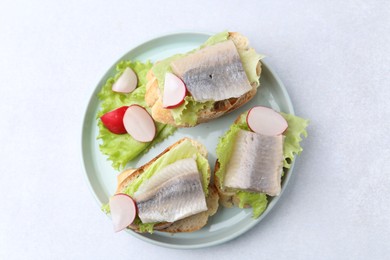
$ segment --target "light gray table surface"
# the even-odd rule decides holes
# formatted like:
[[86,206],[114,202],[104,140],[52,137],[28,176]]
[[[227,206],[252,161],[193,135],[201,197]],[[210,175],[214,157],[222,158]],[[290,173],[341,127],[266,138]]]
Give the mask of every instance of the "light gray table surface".
[[[390,108],[390,3],[386,1],[216,1],[41,1],[4,1],[0,1],[0,193],[1,203],[0,226],[0,259],[217,259],[353,259],[390,259]],[[113,234],[111,222],[98,208],[86,182],[81,164],[80,139],[83,115],[89,98],[101,77],[116,60],[134,46],[157,36],[182,31],[215,33],[226,29],[240,32],[247,36],[255,48],[267,56],[267,60],[283,81],[290,95],[297,115],[310,119],[309,136],[303,143],[304,151],[297,161],[293,177],[280,201],[270,214],[254,228],[238,238],[223,245],[197,250],[175,250],[152,245],[123,232]]]

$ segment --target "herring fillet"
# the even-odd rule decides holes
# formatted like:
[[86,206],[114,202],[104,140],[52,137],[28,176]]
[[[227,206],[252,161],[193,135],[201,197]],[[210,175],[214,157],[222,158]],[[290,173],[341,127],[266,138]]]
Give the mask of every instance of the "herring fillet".
[[223,42],[208,46],[184,57],[174,61],[171,64],[173,72],[184,81],[188,90],[196,101],[202,102],[209,101],[218,101],[233,98],[237,98],[241,96],[252,89],[241,61],[239,54],[235,45],[231,39]]
[[187,158],[179,160],[172,164],[168,165],[159,171],[155,173],[152,177],[140,186],[134,196],[135,199],[140,195],[150,190],[156,189],[158,186],[172,178],[177,177],[181,175],[186,174],[189,172],[198,172],[197,163],[193,158]]
[[[143,223],[164,222],[172,222],[203,211],[207,211],[207,206],[199,173],[194,159],[191,158],[178,161],[162,169],[149,179],[134,195],[138,210],[138,215]],[[195,169],[192,167],[195,162]]]
[[152,192],[145,193],[145,196],[141,196],[137,202],[138,214],[143,223],[164,222],[172,222],[203,211],[207,211],[207,207],[202,187],[198,173],[191,173],[189,174],[183,175],[169,180]]
[[247,131],[240,130],[237,134],[233,153],[228,164],[224,181],[225,187],[240,189],[250,191],[265,193],[271,196],[279,195],[281,188],[281,177],[283,162],[283,144],[284,138],[282,135],[276,136],[267,136]]

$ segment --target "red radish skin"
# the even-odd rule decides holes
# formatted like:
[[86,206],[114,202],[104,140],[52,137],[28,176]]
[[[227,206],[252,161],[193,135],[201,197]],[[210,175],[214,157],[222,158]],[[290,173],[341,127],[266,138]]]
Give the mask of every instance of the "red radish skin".
[[141,106],[137,105],[130,105],[127,109],[123,117],[123,123],[126,130],[134,139],[140,142],[149,142],[153,140],[156,134],[157,130],[153,119],[150,115],[146,109]]
[[109,201],[111,216],[113,224],[114,232],[118,232],[124,229],[131,224],[132,224],[137,214],[137,207],[135,202],[129,195],[122,193],[118,193],[111,197]]
[[122,74],[116,81],[112,86],[112,91],[120,93],[130,93],[136,89],[138,81],[136,73],[130,68],[128,66],[123,72]]
[[169,109],[171,109],[176,108],[180,106],[185,102],[184,97],[183,100],[179,103],[175,105],[171,106],[164,107],[164,108]]
[[165,78],[164,86],[163,101],[163,107],[168,109],[175,108],[183,104],[185,96],[187,95],[187,89],[184,82],[178,77],[172,73],[166,73]]
[[124,126],[123,121],[123,117],[128,107],[129,106],[123,106],[121,107],[106,113],[100,117],[101,120],[104,126],[111,132],[115,134],[126,134],[127,132]]
[[288,126],[287,122],[281,114],[277,112],[270,108],[261,106],[252,107],[248,112],[246,119],[247,124],[250,129],[254,132],[265,135],[272,136],[276,136],[282,134],[286,130]]

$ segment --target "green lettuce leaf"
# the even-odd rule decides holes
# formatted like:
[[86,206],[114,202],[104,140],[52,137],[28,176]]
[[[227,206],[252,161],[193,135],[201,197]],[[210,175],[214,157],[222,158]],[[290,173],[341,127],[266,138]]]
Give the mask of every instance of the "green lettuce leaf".
[[[187,96],[184,103],[177,108],[171,109],[171,112],[176,124],[183,125],[193,126],[196,124],[198,116],[198,111],[206,109],[212,109],[214,104],[212,101],[206,102],[196,102],[191,96]],[[152,69],[153,73],[157,79],[160,90],[162,93],[164,88],[165,74],[168,72],[172,72],[171,63],[176,60],[205,47],[228,40],[229,32],[225,31],[210,37],[207,41],[198,48],[184,54],[178,54],[165,59],[155,64]],[[256,69],[258,61],[264,57],[264,56],[257,53],[253,48],[243,49],[237,48],[240,57],[249,82],[259,84],[259,77],[257,76]]]
[[108,202],[107,204],[103,204],[101,207],[101,209],[104,213],[109,214],[110,212],[110,208]]
[[228,31],[224,31],[219,33],[218,33],[208,38],[204,44],[203,44],[197,49],[196,50],[204,48],[204,47],[214,45],[214,44],[228,40],[229,34],[229,32]]
[[257,74],[257,67],[258,61],[264,58],[264,55],[262,55],[256,52],[253,48],[248,48],[250,49],[238,49],[238,52],[242,62],[242,64],[248,78],[249,82],[253,83],[255,82],[258,86],[259,84],[259,77]]
[[[157,130],[157,136],[152,142],[144,143],[137,141],[127,134],[119,135],[111,133],[107,128],[106,129],[99,118],[106,113],[122,106],[128,106],[133,104],[137,104],[147,108],[144,97],[146,92],[146,75],[153,65],[151,62],[142,63],[138,61],[134,62],[128,61],[122,61],[117,64],[116,68],[117,72],[115,76],[108,79],[98,94],[98,98],[101,100],[100,109],[97,115],[99,132],[97,139],[101,140],[99,147],[102,153],[108,156],[108,160],[110,160],[114,169],[119,170],[124,168],[128,162],[134,159],[141,154],[144,153],[157,143],[164,139],[175,131],[174,127],[155,122]],[[138,77],[138,84],[136,89],[131,93],[127,94],[117,93],[112,91],[112,86],[116,80],[120,77],[123,71],[128,67],[134,70]]]
[[253,209],[253,218],[257,218],[264,212],[266,208],[268,203],[266,194],[260,193],[251,192],[243,191],[238,191],[236,194],[240,200],[239,207],[239,208],[243,208],[247,205],[250,205]]
[[215,103],[211,101],[207,102],[196,102],[193,98],[192,96],[186,96],[182,105],[176,108],[172,109],[171,108],[171,113],[174,119],[176,124],[182,124],[190,126],[194,126],[197,122],[198,114],[198,112],[205,109],[209,109],[213,108],[214,104]]
[[[138,61],[134,62],[128,61],[122,61],[117,64],[116,69],[117,72],[115,76],[108,79],[98,94],[98,98],[101,100],[100,107],[101,108],[98,113],[98,117],[99,117],[106,113],[119,107],[131,104],[137,104],[142,106],[146,105],[144,97],[146,90],[146,75],[153,65],[149,60],[145,64]],[[137,87],[132,93],[126,94],[118,93],[112,91],[112,86],[117,79],[121,76],[123,71],[128,67],[134,70],[138,77],[138,82]]]
[[307,133],[306,129],[309,123],[309,121],[305,119],[292,115],[281,112],[280,114],[285,118],[288,123],[288,127],[285,136],[283,151],[285,160],[284,161],[284,168],[290,168],[295,156],[300,154],[304,150],[300,145],[302,138],[301,136],[307,137]]
[[147,232],[151,234],[152,234],[154,230],[153,229],[155,224],[158,224],[156,223],[142,223],[142,222],[138,216],[137,216],[134,221],[133,224],[138,225],[140,232],[145,233],[143,232]]
[[[285,133],[285,137],[283,150],[284,158],[284,168],[290,168],[295,156],[300,154],[303,150],[299,143],[302,141],[301,135],[307,137],[306,127],[308,126],[308,120],[292,115],[284,113],[280,113],[286,120],[288,124],[288,128]],[[220,165],[216,174],[220,182],[216,184],[222,188],[223,186],[224,175],[228,163],[230,159],[232,151],[234,147],[236,135],[240,129],[245,130],[249,130],[246,121],[247,112],[245,112],[239,118],[220,139],[216,151],[217,157]],[[258,218],[266,208],[268,202],[265,194],[242,191],[237,191],[236,195],[240,198],[240,208],[244,207],[244,205],[250,205],[253,209],[253,217]]]

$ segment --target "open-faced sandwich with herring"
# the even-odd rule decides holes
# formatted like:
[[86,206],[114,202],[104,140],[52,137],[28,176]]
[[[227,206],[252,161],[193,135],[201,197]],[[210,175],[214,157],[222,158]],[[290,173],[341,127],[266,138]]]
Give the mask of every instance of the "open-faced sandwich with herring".
[[259,86],[259,79],[261,71],[261,65],[260,60],[262,56],[249,46],[249,42],[247,38],[236,32],[222,32],[211,37],[202,45],[198,48],[185,54],[178,54],[155,63],[147,75],[147,81],[145,99],[147,104],[151,109],[151,115],[155,121],[178,127],[188,127],[217,118],[240,107],[249,101],[256,93]]
[[306,129],[308,121],[299,117],[290,114],[280,113],[266,107],[256,106],[239,116],[227,132],[220,139],[217,148],[217,160],[214,173],[216,187],[220,196],[220,202],[223,206],[228,207],[236,206],[241,208],[248,207],[253,207],[253,217],[256,218],[260,216],[266,208],[270,197],[278,196],[281,191],[281,182],[284,170],[290,168],[295,156],[301,153],[302,149],[300,145],[301,135],[307,136]]
[[110,199],[109,203],[103,207],[104,212],[111,214],[115,232],[128,228],[142,233],[147,232],[151,233],[155,230],[172,233],[197,231],[207,224],[209,217],[215,214],[218,208],[218,194],[215,188],[210,182],[210,168],[207,158],[207,150],[201,143],[188,138],[183,138],[172,145],[148,163],[137,169],[130,169],[123,172],[118,176],[118,185],[116,193]]

